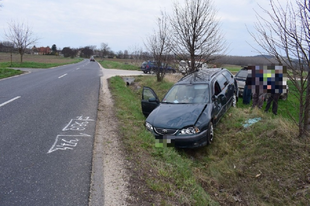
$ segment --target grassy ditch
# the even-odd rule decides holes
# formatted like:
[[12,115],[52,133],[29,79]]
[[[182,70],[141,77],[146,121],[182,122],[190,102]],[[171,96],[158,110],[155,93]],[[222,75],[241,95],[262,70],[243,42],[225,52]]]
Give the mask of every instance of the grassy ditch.
[[[142,86],[151,86],[161,98],[173,84],[168,78],[162,83],[157,83],[155,77],[138,76],[132,86],[126,87],[121,77],[115,77],[110,79],[111,92],[115,102],[115,106],[120,128],[120,134],[123,138],[128,154],[127,159],[133,162],[131,184],[132,195],[138,198],[141,204],[170,205],[308,205],[310,197],[310,150],[309,139],[296,139],[297,130],[292,121],[283,116],[283,112],[279,111],[279,115],[275,116],[257,109],[252,110],[249,106],[244,106],[240,100],[237,108],[231,108],[215,130],[215,140],[213,144],[202,148],[189,150],[170,148],[156,148],[154,138],[143,126],[145,119],[141,112],[140,102]],[[242,127],[247,119],[261,117],[261,120],[247,128]]]

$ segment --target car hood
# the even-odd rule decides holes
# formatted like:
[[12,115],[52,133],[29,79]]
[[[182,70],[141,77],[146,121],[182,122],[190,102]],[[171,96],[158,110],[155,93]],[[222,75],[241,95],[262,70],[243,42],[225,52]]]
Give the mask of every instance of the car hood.
[[202,112],[203,112],[207,105],[208,104],[165,104],[161,103],[155,110],[153,110],[146,120],[148,122],[154,126],[154,127],[163,128],[178,129],[182,128],[186,126],[194,125]]

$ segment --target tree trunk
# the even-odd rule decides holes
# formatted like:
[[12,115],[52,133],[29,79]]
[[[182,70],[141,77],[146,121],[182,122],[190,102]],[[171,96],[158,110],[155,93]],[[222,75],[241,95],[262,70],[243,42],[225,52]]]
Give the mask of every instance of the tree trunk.
[[305,135],[309,136],[310,134],[310,71],[308,71],[307,84],[306,97],[305,114],[305,119],[304,130]]
[[23,48],[19,48],[20,58],[20,63],[24,62],[23,61],[24,49]]

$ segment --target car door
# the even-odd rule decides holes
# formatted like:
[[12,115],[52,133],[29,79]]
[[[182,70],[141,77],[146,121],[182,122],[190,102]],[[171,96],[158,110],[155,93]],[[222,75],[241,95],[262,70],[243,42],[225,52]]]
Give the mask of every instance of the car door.
[[227,110],[228,106],[230,102],[231,97],[233,93],[233,89],[232,92],[232,94],[230,94],[229,89],[231,89],[229,83],[229,82],[226,77],[222,74],[220,74],[216,77],[215,86],[215,93],[218,106],[218,110],[217,119],[219,120]]
[[214,124],[217,124],[218,120],[219,121],[223,107],[220,95],[221,95],[221,89],[219,83],[216,81],[215,80],[212,84],[212,102],[213,103],[212,116],[214,119]]
[[227,109],[232,105],[233,97],[236,92],[236,96],[238,93],[237,89],[236,87],[234,78],[232,74],[227,71],[223,71],[223,76],[226,78],[227,82],[227,86],[225,88],[225,95],[227,99],[226,108]]
[[156,94],[152,88],[148,87],[143,87],[142,94],[141,104],[142,112],[146,118],[160,103],[160,102]]

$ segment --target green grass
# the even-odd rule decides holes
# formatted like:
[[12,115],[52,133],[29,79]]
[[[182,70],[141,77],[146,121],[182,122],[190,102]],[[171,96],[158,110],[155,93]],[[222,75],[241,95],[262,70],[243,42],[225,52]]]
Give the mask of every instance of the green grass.
[[23,73],[22,71],[18,70],[9,69],[3,68],[0,67],[0,79],[9,77],[21,74]]
[[228,65],[226,68],[224,64],[224,68],[225,68],[231,72],[231,73],[235,75],[238,71],[242,69],[242,67],[238,66],[236,66]]
[[[173,148],[156,148],[154,138],[144,127],[145,118],[142,114],[140,103],[142,86],[149,86],[153,88],[161,99],[173,83],[165,80],[161,83],[156,82],[155,77],[138,76],[135,81],[135,86],[126,87],[121,77],[115,77],[110,80],[111,91],[114,99],[122,137],[131,161],[135,162],[135,169],[140,172],[135,175],[143,180],[148,193],[147,198],[152,202],[160,202],[164,205],[266,205],[307,205],[310,197],[310,154],[309,139],[300,139],[296,138],[298,131],[296,127],[285,114],[287,108],[292,112],[297,109],[288,106],[290,101],[295,101],[291,97],[286,101],[280,100],[279,115],[275,116],[257,109],[251,109],[249,105],[242,105],[242,101],[238,101],[238,107],[229,110],[215,129],[215,142],[209,146],[191,150],[180,150]],[[246,120],[260,116],[260,121],[247,128],[242,127]],[[142,194],[138,190],[136,195]]]
[[103,67],[107,69],[115,69],[132,70],[140,70],[140,67],[135,66],[127,63],[109,60],[98,60],[98,61],[102,66]]

